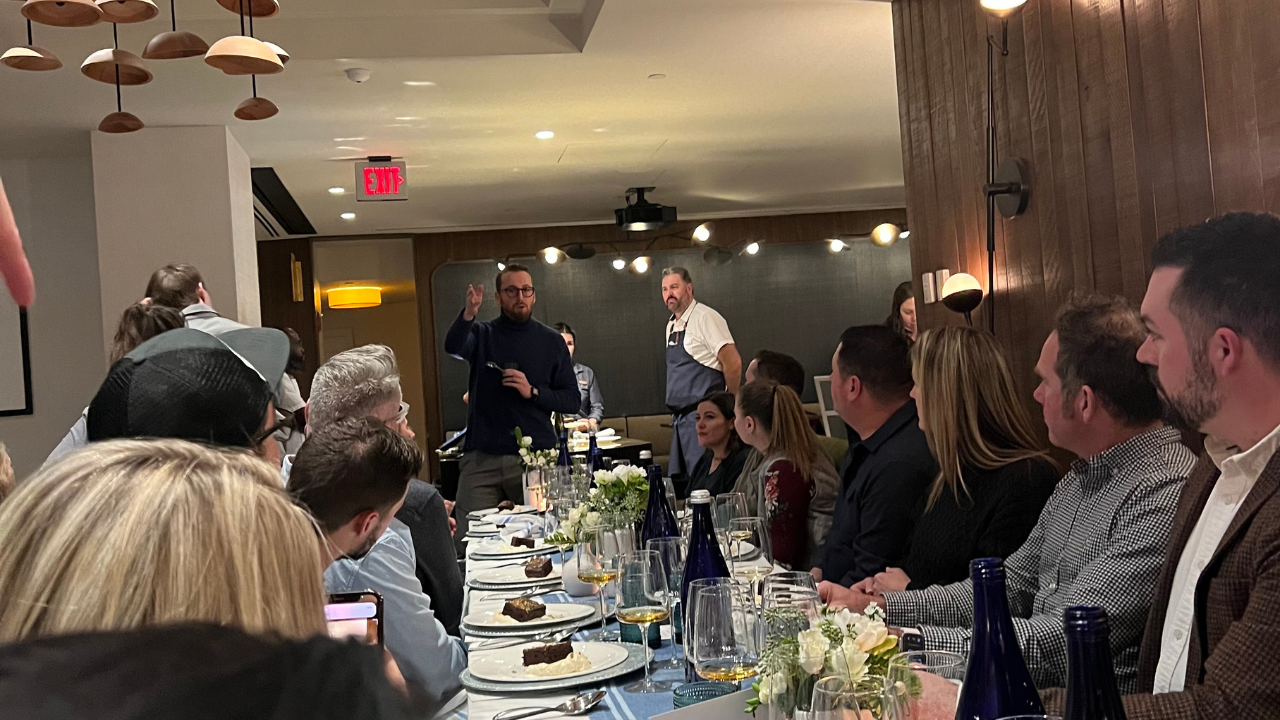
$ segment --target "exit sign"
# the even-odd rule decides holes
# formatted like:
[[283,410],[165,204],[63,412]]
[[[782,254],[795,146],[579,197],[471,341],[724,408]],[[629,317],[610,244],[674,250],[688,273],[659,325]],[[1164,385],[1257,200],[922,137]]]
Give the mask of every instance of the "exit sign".
[[356,198],[358,202],[407,200],[407,164],[402,161],[378,161],[356,162]]

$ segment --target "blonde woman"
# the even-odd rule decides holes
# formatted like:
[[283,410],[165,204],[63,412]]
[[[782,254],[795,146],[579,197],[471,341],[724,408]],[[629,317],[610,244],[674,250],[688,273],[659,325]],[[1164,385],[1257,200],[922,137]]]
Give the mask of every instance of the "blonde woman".
[[913,396],[919,408],[919,423],[940,470],[925,499],[901,568],[892,568],[876,577],[876,588],[883,591],[952,583],[968,577],[970,560],[980,557],[1007,557],[1025,542],[1060,475],[1036,436],[1003,353],[991,335],[969,327],[953,326],[923,332],[912,349]]
[[324,633],[322,570],[317,532],[308,516],[289,501],[280,485],[279,471],[250,453],[214,449],[178,440],[101,442],[74,453],[30,476],[0,507],[0,644],[44,636],[190,622],[205,622],[298,639]]

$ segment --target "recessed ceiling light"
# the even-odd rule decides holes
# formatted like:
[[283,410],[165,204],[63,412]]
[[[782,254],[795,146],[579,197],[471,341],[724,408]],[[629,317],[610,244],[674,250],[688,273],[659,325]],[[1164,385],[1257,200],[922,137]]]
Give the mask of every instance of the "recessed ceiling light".
[[344,137],[334,138],[334,142],[345,142],[362,141],[367,138],[363,136],[358,137]]
[[408,86],[417,87],[427,87],[434,86],[437,84],[432,81],[404,81],[404,85]]
[[356,214],[353,212],[345,212],[340,215],[341,219],[350,221],[356,219]]
[[534,134],[536,138],[544,140],[553,138],[555,134],[553,131],[547,130],[542,130]]
[[419,120],[422,118],[419,116],[398,116],[393,119],[400,121],[406,121]]
[[593,128],[593,132],[599,133],[603,133],[608,131],[608,128],[604,127]]
[[345,193],[345,189],[342,187],[330,187],[328,192],[333,195],[341,195]]
[[365,149],[361,148],[352,146],[337,146],[336,150],[337,149],[341,150],[358,151],[362,151]]
[[648,79],[653,80],[661,80],[667,78],[666,74],[660,73],[649,74]]
[[403,128],[412,127],[412,125],[408,123],[396,123],[392,124],[388,124],[384,127],[393,128]]

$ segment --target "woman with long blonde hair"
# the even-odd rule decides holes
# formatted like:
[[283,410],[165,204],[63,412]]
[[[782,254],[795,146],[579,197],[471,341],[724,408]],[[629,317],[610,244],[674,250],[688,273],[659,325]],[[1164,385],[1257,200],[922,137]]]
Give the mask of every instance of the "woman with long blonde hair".
[[970,560],[980,557],[1006,557],[1021,546],[1033,528],[1060,475],[1034,430],[1003,352],[990,334],[970,327],[950,326],[923,332],[912,349],[913,396],[918,406],[920,426],[940,470],[925,499],[901,569],[892,568],[876,578],[879,590],[920,588],[959,581],[968,577]]
[[191,622],[212,623],[248,631],[301,639],[324,633],[322,571],[317,534],[312,520],[289,500],[281,487],[278,470],[249,453],[215,449],[179,440],[101,442],[74,453],[28,477],[0,507],[0,644],[45,636]]
[[769,531],[775,561],[787,568],[807,570],[814,554],[823,544],[830,529],[838,485],[835,469],[821,447],[810,425],[799,396],[789,387],[758,380],[740,387],[735,407],[735,428],[742,441],[757,450],[763,458],[759,472],[759,511]]

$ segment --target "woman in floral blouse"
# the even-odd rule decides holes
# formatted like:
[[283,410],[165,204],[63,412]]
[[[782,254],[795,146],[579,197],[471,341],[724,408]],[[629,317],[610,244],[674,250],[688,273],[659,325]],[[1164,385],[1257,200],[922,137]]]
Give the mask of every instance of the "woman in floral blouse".
[[811,533],[810,510],[818,484],[814,478],[835,474],[830,461],[822,451],[809,424],[799,397],[788,387],[757,380],[744,386],[739,390],[735,411],[735,426],[742,440],[759,451],[764,458],[762,473],[765,521],[768,527],[775,561],[788,568],[808,568],[811,556],[823,539]]

